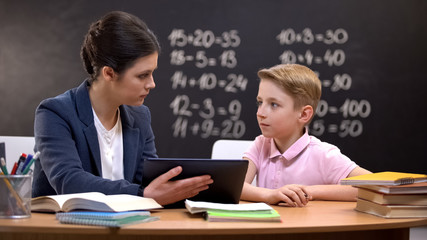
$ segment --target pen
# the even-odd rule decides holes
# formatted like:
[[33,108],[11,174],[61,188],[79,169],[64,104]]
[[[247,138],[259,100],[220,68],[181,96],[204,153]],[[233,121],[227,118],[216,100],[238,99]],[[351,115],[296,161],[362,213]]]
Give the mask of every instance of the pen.
[[30,161],[25,167],[26,168],[22,171],[22,175],[23,173],[24,175],[28,173],[31,167],[31,166],[34,162],[36,160],[39,158],[40,153],[38,150],[34,156]]
[[9,174],[6,167],[6,165],[5,160],[2,156],[0,160],[0,165],[1,169],[4,174],[5,175],[9,175]]
[[27,156],[25,153],[22,153],[18,160],[18,165],[17,169],[15,173],[17,174],[21,174],[20,173],[22,170],[22,168]]
[[34,155],[28,154],[26,159],[24,163],[23,163],[21,168],[18,168],[17,172],[18,174],[22,174],[23,171],[31,160],[32,160],[33,156]]
[[11,172],[10,174],[13,175],[17,174],[16,173],[16,171],[18,167],[18,163],[16,162],[15,162]]

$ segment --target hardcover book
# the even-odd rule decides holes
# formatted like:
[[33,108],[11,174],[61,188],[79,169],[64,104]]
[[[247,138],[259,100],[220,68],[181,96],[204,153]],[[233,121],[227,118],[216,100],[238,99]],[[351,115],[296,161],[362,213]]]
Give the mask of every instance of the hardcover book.
[[405,185],[396,185],[392,186],[382,185],[365,185],[357,186],[355,187],[367,189],[387,194],[427,194],[427,182],[423,182],[421,183],[416,183]]
[[358,198],[359,198],[371,201],[380,204],[392,204],[397,205],[395,204],[412,205],[423,205],[427,206],[427,194],[386,194],[366,189],[360,188],[358,190]]
[[358,211],[378,216],[386,218],[423,218],[427,217],[427,206],[405,205],[386,205],[380,204],[362,199],[357,199],[357,202],[355,210]]

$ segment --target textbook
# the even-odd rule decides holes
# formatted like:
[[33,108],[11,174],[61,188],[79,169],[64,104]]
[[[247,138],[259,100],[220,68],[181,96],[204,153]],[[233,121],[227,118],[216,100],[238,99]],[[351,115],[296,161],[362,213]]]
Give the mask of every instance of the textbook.
[[339,182],[343,185],[402,185],[415,183],[422,182],[427,182],[427,175],[423,174],[406,173],[396,172],[377,172],[379,173],[374,173],[345,178]]
[[379,204],[369,201],[362,199],[357,199],[357,202],[355,210],[358,211],[378,216],[386,218],[423,218],[427,217],[427,206],[405,205],[385,205]]
[[392,186],[380,185],[367,185],[355,186],[355,187],[367,189],[387,194],[427,194],[427,182],[423,182],[421,183],[415,183],[407,185],[396,185]]
[[362,188],[358,188],[358,198],[359,198],[380,204],[392,204],[397,205],[395,204],[412,205],[422,205],[427,206],[427,194],[386,194]]
[[187,199],[185,201],[185,205],[188,211],[193,214],[198,213],[203,213],[207,221],[223,222],[238,221],[246,221],[269,222],[281,222],[281,218],[278,212],[266,203],[257,203],[235,204],[229,204],[217,203],[198,201],[192,201]]
[[111,227],[120,227],[126,225],[134,224],[138,223],[155,221],[160,218],[151,216],[149,211],[130,211],[128,212],[60,212],[56,213],[56,219],[61,223],[68,224],[89,225]]
[[67,212],[81,210],[107,212],[118,212],[155,209],[163,207],[154,200],[154,199],[131,195],[127,194],[107,195],[97,192],[89,192],[85,193],[67,194],[58,195],[42,196],[31,199],[31,210],[37,212]]

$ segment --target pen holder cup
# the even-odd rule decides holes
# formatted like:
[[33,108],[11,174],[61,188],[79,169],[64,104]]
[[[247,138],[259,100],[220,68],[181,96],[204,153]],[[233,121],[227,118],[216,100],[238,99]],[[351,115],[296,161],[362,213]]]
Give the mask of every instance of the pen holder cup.
[[26,218],[31,217],[31,203],[32,181],[32,175],[31,174],[27,175],[0,175],[0,218]]

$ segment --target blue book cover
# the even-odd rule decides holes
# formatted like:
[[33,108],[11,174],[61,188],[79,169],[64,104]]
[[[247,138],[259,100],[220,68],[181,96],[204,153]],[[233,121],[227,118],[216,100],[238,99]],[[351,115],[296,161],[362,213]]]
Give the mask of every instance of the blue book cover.
[[84,218],[95,219],[106,220],[117,219],[121,219],[133,216],[150,216],[150,212],[148,211],[138,211],[116,212],[104,212],[84,211],[76,211],[72,212],[62,212],[56,213],[56,218],[58,219],[66,217],[71,218],[69,217],[76,218]]
[[86,212],[83,211],[79,212],[61,212],[56,214],[56,218],[58,219],[60,223],[66,224],[89,225],[97,226],[114,227],[120,227],[126,225],[140,223],[145,222],[149,222],[158,220],[160,218],[151,216],[149,211],[140,211],[118,212]]

